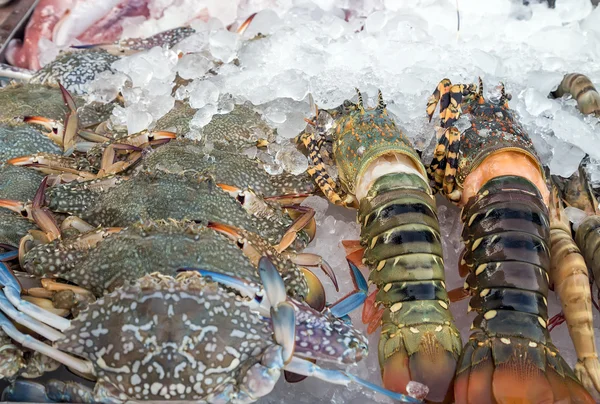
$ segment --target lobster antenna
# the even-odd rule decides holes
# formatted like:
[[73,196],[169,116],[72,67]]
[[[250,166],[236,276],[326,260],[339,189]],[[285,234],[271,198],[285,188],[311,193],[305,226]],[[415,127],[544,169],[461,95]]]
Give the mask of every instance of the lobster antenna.
[[457,22],[457,39],[458,39],[460,31],[460,17],[459,6],[459,2],[460,1],[456,0],[456,4]]
[[377,109],[381,111],[385,110],[386,106],[386,105],[384,102],[381,90],[379,88],[378,93],[378,102]]
[[504,83],[501,82],[500,85],[501,96],[499,101],[500,105],[506,105],[507,107],[507,101],[511,99],[511,95],[506,93]]
[[359,89],[357,88],[355,88],[355,90],[358,96],[358,105],[359,109],[363,110],[364,108],[363,100],[362,95]]

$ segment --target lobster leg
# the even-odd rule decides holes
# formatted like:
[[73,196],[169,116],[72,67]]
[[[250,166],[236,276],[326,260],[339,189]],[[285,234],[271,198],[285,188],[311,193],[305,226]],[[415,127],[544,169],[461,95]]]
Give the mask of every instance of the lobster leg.
[[587,267],[584,260],[571,236],[571,231],[568,218],[563,212],[563,207],[557,190],[554,186],[551,195],[551,213],[550,217],[551,233],[551,252],[552,259],[550,271],[550,277],[554,284],[554,288],[560,298],[565,319],[569,328],[569,332],[577,353],[578,361],[575,367],[575,373],[588,391],[595,392],[597,397],[600,397],[600,369],[594,335],[592,312],[592,298],[589,286],[589,277]]

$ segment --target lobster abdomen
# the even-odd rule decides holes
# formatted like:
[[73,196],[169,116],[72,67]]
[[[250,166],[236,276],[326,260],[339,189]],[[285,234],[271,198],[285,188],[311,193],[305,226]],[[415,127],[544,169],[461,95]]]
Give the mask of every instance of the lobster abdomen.
[[379,358],[383,373],[384,384],[387,388],[403,391],[408,381],[413,380],[427,385],[430,390],[426,400],[436,402],[449,402],[452,398],[452,386],[456,365],[461,349],[461,339],[449,309],[449,301],[445,286],[441,239],[434,198],[426,181],[420,175],[405,173],[391,173],[378,178],[360,203],[358,220],[361,225],[361,241],[365,245],[364,262],[371,268],[370,279],[377,287],[376,304],[383,307],[381,339],[379,345]]
[[547,208],[536,186],[523,177],[513,176],[501,176],[488,181],[466,205],[461,216],[464,226],[463,235],[465,246],[461,264],[469,270],[467,284],[473,296],[468,306],[478,314],[473,323],[474,331],[465,347],[458,365],[455,387],[456,402],[514,402],[531,403],[554,402],[564,399],[574,402],[588,402],[589,397],[552,342],[547,329],[548,316],[547,301],[550,261],[550,228]]

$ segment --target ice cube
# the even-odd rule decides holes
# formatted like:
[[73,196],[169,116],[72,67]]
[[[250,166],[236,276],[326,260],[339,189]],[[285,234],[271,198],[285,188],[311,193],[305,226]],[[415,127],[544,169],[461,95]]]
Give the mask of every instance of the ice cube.
[[234,110],[235,104],[233,98],[230,94],[223,94],[219,97],[217,105],[218,110],[218,114],[226,114]]
[[114,100],[124,88],[129,79],[126,75],[119,72],[114,73],[109,71],[104,71],[96,76],[94,80],[88,83],[86,91],[88,95],[88,101],[92,102],[95,101],[106,103]]
[[526,109],[531,115],[536,116],[540,115],[543,111],[550,111],[557,108],[554,102],[548,98],[547,94],[545,96],[538,91],[532,88],[527,88],[522,95],[522,97],[526,105]]
[[249,158],[252,159],[256,158],[257,154],[257,150],[258,151],[256,146],[252,146],[242,151],[242,155],[243,154]]
[[194,116],[190,122],[190,129],[200,129],[207,125],[211,120],[213,116],[217,113],[217,106],[212,104],[206,104],[197,111]]
[[214,33],[210,36],[209,43],[211,54],[216,58],[226,63],[231,62],[236,57],[239,44],[239,35],[225,30],[221,30]]
[[276,154],[276,160],[280,163],[284,170],[292,174],[298,175],[307,171],[308,165],[308,161],[307,157],[294,148],[291,149],[281,150]]
[[329,206],[329,202],[326,199],[319,196],[309,196],[302,201],[301,206],[311,207],[315,212],[315,216],[316,220],[321,220],[324,216]]
[[148,128],[148,127],[152,121],[152,116],[147,112],[134,107],[130,108],[127,108],[127,117],[126,123],[129,134],[137,133]]
[[583,211],[577,208],[571,206],[567,206],[564,210],[564,212],[568,218],[569,220],[573,225],[574,230],[577,231],[577,230],[579,226],[588,215]]
[[580,163],[586,153],[578,147],[568,143],[557,140],[557,143],[554,148],[554,152],[549,167],[552,173],[553,174],[568,178],[577,170]]
[[366,20],[365,25],[366,30],[370,34],[374,34],[378,33],[382,30],[385,25],[387,21],[387,17],[385,11],[378,11],[369,15]]
[[419,400],[424,400],[427,395],[429,392],[429,388],[425,385],[421,383],[413,381],[411,381],[407,383],[406,390],[408,395],[415,398]]
[[268,35],[277,31],[281,27],[283,23],[279,16],[278,16],[276,12],[270,9],[264,9],[256,14],[248,27],[244,33],[244,37],[248,38],[252,38],[259,34]]
[[564,73],[547,71],[533,71],[528,73],[527,77],[527,81],[526,86],[536,90],[540,93],[548,95],[552,91],[556,90],[562,80]]
[[295,69],[290,69],[276,76],[272,80],[272,85],[276,86],[275,90],[277,98],[290,98],[297,101],[303,100],[307,95],[309,90],[308,87],[308,81],[301,72]]
[[214,63],[210,60],[204,55],[199,53],[191,53],[189,54],[185,54],[179,61],[177,65],[177,69],[179,76],[185,79],[194,79],[203,77],[207,71],[214,67]]
[[461,115],[454,125],[461,133],[468,129],[469,128],[471,128],[471,123],[470,118],[466,115]]
[[218,100],[219,96],[219,89],[212,81],[208,80],[197,80],[192,83],[192,85],[187,87],[190,94],[189,99],[190,106],[193,108],[202,108],[208,104],[216,104]]
[[281,137],[285,139],[290,139],[295,137],[306,127],[306,122],[302,113],[298,112],[291,112],[286,115],[286,119],[277,129],[277,134]]

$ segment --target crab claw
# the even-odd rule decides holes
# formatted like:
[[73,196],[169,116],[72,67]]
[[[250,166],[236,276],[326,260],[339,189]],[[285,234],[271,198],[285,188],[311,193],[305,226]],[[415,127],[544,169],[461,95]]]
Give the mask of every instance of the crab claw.
[[61,122],[44,117],[38,116],[27,116],[22,119],[25,123],[41,125],[49,131],[43,133],[50,138],[53,142],[62,147],[63,147],[63,139],[64,127]]
[[291,261],[300,266],[318,267],[330,278],[334,285],[336,292],[339,291],[339,285],[335,273],[330,265],[320,256],[315,254],[309,253],[298,253],[284,252],[283,254],[288,257]]
[[37,170],[45,174],[72,174],[83,179],[93,179],[97,176],[89,172],[78,170],[76,160],[70,157],[60,156],[47,153],[38,153],[33,155],[16,157],[8,160],[7,163],[12,165],[29,167]]
[[253,13],[243,22],[237,30],[237,32],[239,35],[243,35],[256,15],[258,13]]
[[63,141],[62,142],[64,151],[71,149],[74,145],[77,132],[79,128],[79,117],[77,111],[77,107],[73,98],[63,85],[59,82],[59,87],[65,104],[69,110],[66,115],[64,121]]
[[311,307],[320,312],[325,308],[326,304],[326,299],[325,290],[321,282],[314,273],[309,270],[305,268],[301,267],[301,269],[307,281],[308,285],[309,292],[305,299],[306,303]]

